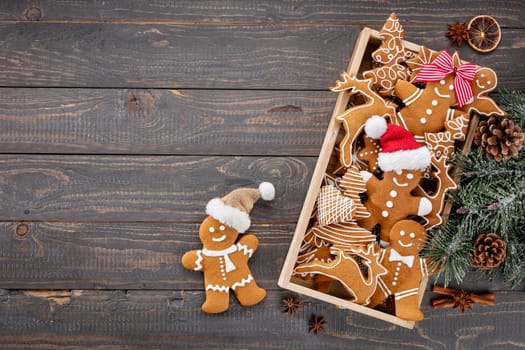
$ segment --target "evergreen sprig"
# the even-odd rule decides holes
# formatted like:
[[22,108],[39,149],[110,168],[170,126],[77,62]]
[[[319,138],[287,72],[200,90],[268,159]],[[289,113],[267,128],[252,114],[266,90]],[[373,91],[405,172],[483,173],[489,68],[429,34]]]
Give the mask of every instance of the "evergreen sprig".
[[[470,258],[474,248],[473,243],[476,236],[480,233],[496,232],[507,244],[507,255],[502,265],[497,268],[483,272],[488,279],[492,279],[501,273],[503,280],[516,287],[525,277],[525,150],[521,150],[517,157],[499,162],[487,159],[474,148],[467,156],[457,155],[454,160],[454,165],[462,169],[459,189],[451,195],[454,206],[444,226],[430,233],[430,237],[422,255],[429,257],[429,266],[431,270],[444,277],[445,285],[454,279],[459,283],[472,268]],[[498,104],[504,107],[508,114],[523,129],[525,122],[525,93],[508,90],[500,90],[497,99]]]

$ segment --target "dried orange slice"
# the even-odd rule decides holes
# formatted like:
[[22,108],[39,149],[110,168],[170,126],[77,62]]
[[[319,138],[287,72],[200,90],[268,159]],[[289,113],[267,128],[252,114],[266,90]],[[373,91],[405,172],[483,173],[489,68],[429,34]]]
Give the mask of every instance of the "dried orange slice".
[[477,51],[483,53],[490,52],[496,49],[501,39],[501,30],[499,24],[493,17],[486,15],[480,15],[471,19],[468,25],[469,32],[467,41],[470,46]]

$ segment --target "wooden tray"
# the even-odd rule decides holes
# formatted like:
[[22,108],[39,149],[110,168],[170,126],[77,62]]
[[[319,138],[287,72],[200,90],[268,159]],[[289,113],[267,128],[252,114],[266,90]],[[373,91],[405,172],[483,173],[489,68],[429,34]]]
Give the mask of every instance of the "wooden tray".
[[[410,329],[415,326],[415,321],[408,321],[387,313],[357,304],[337,296],[320,292],[314,289],[312,282],[303,280],[292,275],[303,239],[308,228],[310,220],[325,173],[329,164],[337,156],[333,149],[337,141],[341,138],[344,131],[340,128],[341,124],[336,122],[334,117],[340,115],[346,110],[350,96],[348,92],[344,91],[339,93],[322,147],[296,228],[278,283],[280,287],[336,305],[340,307],[368,315]],[[370,54],[380,46],[381,40],[379,32],[365,27],[359,35],[347,71],[350,75],[355,75],[372,68]],[[462,153],[466,154],[470,149],[474,135],[474,131],[479,119],[477,115],[473,115],[470,121],[468,134],[462,148]],[[420,45],[406,41],[402,41],[405,48],[416,53],[419,52]],[[419,288],[420,304],[428,282],[428,277],[422,280]],[[445,218],[450,213],[451,203],[447,202],[441,215]]]

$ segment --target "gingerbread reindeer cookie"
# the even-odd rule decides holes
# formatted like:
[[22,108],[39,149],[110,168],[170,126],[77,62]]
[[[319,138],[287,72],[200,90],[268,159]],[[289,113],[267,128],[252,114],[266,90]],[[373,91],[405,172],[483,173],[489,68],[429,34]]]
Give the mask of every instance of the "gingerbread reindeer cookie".
[[386,101],[373,90],[369,79],[362,80],[343,72],[341,76],[341,80],[336,82],[336,86],[330,90],[339,92],[344,91],[348,91],[352,94],[360,93],[365,98],[366,102],[348,109],[342,114],[335,117],[336,121],[343,124],[345,131],[345,135],[340,144],[340,161],[346,167],[351,167],[353,160],[353,144],[362,129],[365,122],[371,115],[376,115],[388,117],[392,120],[396,118],[396,105],[390,101]]
[[248,261],[258,247],[258,238],[251,234],[245,234],[238,240],[239,233],[243,233],[249,228],[251,221],[248,214],[258,199],[270,200],[274,199],[275,189],[271,183],[263,182],[258,189],[240,188],[233,191],[221,199],[217,198],[213,199],[207,204],[206,211],[208,215],[200,225],[199,236],[203,245],[203,249],[188,251],[182,258],[182,264],[186,269],[203,272],[206,300],[202,306],[202,310],[207,313],[218,313],[226,311],[229,306],[229,291],[232,290],[239,301],[244,306],[251,306],[260,302],[266,297],[266,291],[258,286],[248,266]]

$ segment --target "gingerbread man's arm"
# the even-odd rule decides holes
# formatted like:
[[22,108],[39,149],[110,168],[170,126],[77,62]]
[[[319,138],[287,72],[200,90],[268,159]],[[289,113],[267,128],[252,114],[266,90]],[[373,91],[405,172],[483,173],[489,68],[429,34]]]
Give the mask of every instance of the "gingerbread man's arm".
[[244,234],[239,240],[237,244],[240,249],[244,250],[245,254],[251,256],[257,249],[259,244],[259,240],[258,239],[255,235],[251,234]]
[[418,199],[420,200],[411,200],[407,202],[407,210],[408,214],[411,214],[420,216],[424,216],[428,214],[432,211],[432,202],[428,199],[425,197],[421,197],[415,196],[411,198]]
[[182,265],[187,269],[191,270],[200,271],[203,269],[203,259],[201,250],[191,250],[193,251],[189,251],[184,254],[181,260]]
[[404,80],[399,79],[396,83],[394,89],[396,96],[398,96],[404,103],[406,99],[407,99],[415,94],[419,89],[414,85]]

